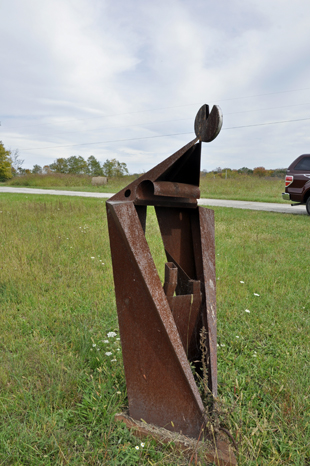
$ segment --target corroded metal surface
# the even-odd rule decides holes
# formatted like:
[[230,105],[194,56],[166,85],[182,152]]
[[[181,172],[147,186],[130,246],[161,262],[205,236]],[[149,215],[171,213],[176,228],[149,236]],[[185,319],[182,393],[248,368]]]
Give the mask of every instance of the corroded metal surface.
[[218,106],[214,106],[209,114],[209,106],[205,104],[200,109],[197,114],[195,121],[195,131],[196,135],[200,141],[205,142],[210,142],[216,138],[222,128],[223,118],[221,110]]
[[[129,404],[129,414],[133,419],[140,420],[199,439],[203,428],[205,437],[212,437],[206,426],[209,416],[205,410],[191,368],[192,362],[198,371],[203,368],[202,358],[205,354],[209,388],[217,396],[215,261],[213,211],[196,206],[200,194],[199,188],[201,141],[212,141],[220,131],[222,120],[220,109],[214,106],[209,116],[209,108],[205,104],[198,112],[195,122],[196,138],[181,149],[112,197],[107,203],[107,209],[117,307]],[[154,205],[167,259],[165,267],[165,283],[161,282],[145,237],[147,205]],[[207,335],[207,349],[201,350],[201,333],[204,327]]]

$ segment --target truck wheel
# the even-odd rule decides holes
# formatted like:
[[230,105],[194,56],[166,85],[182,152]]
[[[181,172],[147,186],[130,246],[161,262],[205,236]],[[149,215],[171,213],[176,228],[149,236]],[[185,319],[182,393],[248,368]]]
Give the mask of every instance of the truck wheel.
[[309,196],[306,202],[306,206],[307,214],[310,215],[310,196]]

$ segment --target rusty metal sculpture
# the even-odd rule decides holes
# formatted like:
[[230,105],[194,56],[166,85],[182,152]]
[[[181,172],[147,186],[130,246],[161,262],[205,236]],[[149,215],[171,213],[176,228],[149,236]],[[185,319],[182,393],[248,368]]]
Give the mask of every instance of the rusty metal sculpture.
[[[199,361],[207,367],[209,390],[217,397],[216,286],[214,236],[214,214],[212,210],[196,206],[200,194],[199,186],[200,170],[201,142],[211,142],[219,133],[223,122],[220,108],[214,105],[209,115],[209,105],[203,105],[197,114],[195,121],[195,139],[112,197],[107,203],[107,211],[117,307],[127,388],[130,418],[151,424],[198,439],[203,431],[205,439],[212,436],[206,425],[210,420],[204,408],[190,365]],[[165,267],[165,281],[162,285],[145,237],[147,206],[155,206],[156,213],[167,259]],[[206,361],[202,361],[205,354],[201,349],[201,334],[203,328],[206,335]],[[232,462],[217,464],[236,464]]]

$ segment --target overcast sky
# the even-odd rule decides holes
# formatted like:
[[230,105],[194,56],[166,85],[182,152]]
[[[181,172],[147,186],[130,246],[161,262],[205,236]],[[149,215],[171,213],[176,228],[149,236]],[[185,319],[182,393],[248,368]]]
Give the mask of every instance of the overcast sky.
[[7,149],[18,150],[26,168],[53,163],[56,158],[80,155],[86,159],[92,154],[101,162],[113,158],[126,163],[131,173],[146,171],[194,138],[193,124],[196,113],[203,103],[220,105],[223,113],[223,129],[215,141],[203,145],[202,168],[210,170],[220,166],[234,168],[263,166],[267,168],[286,167],[299,155],[310,151],[310,0],[212,0],[155,0],[0,0],[1,34],[0,49],[0,138]]

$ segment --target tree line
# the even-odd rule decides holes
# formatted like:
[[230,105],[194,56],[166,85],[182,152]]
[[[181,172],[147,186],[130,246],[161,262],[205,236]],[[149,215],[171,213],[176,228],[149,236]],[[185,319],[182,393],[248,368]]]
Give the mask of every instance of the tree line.
[[286,174],[286,168],[271,169],[267,169],[262,166],[252,169],[245,167],[238,169],[224,168],[218,167],[211,171],[204,170],[201,172],[201,176],[225,178],[232,178],[237,177],[241,175],[255,176],[260,177],[276,177],[283,178]]
[[[81,156],[73,156],[66,158],[59,158],[49,165],[42,166],[35,164],[31,170],[22,168],[24,161],[20,159],[18,150],[12,151],[6,150],[0,140],[0,181],[4,181],[15,176],[34,174],[44,175],[53,173],[79,175],[117,177],[121,177],[128,174],[127,163],[122,163],[115,159],[107,160],[102,164],[92,155],[86,160]],[[286,168],[273,169],[266,169],[263,167],[258,167],[251,169],[244,167],[236,170],[234,169],[218,167],[212,171],[202,170],[201,176],[225,178],[233,178],[241,175],[245,175],[263,177],[284,177],[286,174]]]
[[0,140],[0,181],[4,181],[16,176],[35,174],[43,175],[55,173],[73,175],[86,175],[94,177],[98,176],[115,177],[121,177],[129,174],[126,163],[119,162],[118,160],[114,159],[107,160],[102,164],[92,155],[86,160],[81,156],[73,156],[66,158],[58,158],[51,164],[42,167],[36,163],[31,170],[22,168],[24,161],[20,159],[18,150],[13,151],[6,150],[2,142]]

